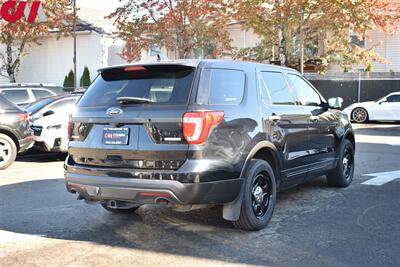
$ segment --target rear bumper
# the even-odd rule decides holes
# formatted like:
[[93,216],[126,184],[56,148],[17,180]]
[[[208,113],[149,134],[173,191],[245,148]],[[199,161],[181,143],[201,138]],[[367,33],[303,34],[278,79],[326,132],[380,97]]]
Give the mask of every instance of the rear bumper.
[[34,143],[33,139],[33,135],[28,135],[28,136],[21,140],[19,140],[19,144],[20,150],[19,148],[19,153],[25,152],[26,151],[32,147]]
[[91,201],[101,201],[112,200],[123,201],[141,204],[156,204],[160,199],[166,200],[172,204],[192,205],[199,204],[223,204],[235,201],[241,190],[243,179],[232,179],[217,181],[198,183],[184,183],[172,180],[143,179],[137,178],[128,178],[111,176],[102,176],[76,172],[76,166],[69,166],[66,162],[65,169],[65,179],[67,190],[72,193],[76,193],[85,199]]

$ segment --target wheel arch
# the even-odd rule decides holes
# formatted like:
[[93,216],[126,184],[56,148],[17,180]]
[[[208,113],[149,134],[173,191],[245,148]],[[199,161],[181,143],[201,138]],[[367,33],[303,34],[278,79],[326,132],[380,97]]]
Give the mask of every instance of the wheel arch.
[[10,137],[14,142],[16,146],[18,151],[20,150],[20,147],[19,142],[17,137],[12,131],[2,128],[0,128],[0,133],[3,134],[4,134]]
[[355,136],[354,132],[350,130],[348,130],[345,134],[343,140],[348,140],[352,143],[354,148],[356,147]]
[[[266,160],[270,164],[273,169],[275,173],[277,186],[279,186],[280,178],[281,162],[276,148],[271,142],[267,141],[261,141],[254,146],[250,152],[247,157],[244,165],[241,172],[240,178],[244,180],[247,178],[244,176],[250,165],[251,159],[259,159]],[[243,198],[243,185],[238,197],[233,202],[225,204],[223,207],[223,219],[230,221],[236,221],[240,218],[241,209]]]
[[276,179],[280,179],[280,175],[279,175],[282,165],[281,167],[281,163],[276,147],[271,142],[265,141],[261,141],[255,146],[253,148],[250,152],[247,157],[244,165],[242,169],[240,177],[243,178],[247,178],[243,176],[246,172],[249,166],[252,159],[261,159],[266,161],[270,164],[273,169],[275,173]]

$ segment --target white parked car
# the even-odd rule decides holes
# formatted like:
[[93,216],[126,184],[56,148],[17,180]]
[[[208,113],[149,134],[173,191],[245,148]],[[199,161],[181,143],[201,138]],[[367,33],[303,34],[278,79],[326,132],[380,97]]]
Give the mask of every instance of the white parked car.
[[377,101],[372,101],[360,103],[355,103],[344,109],[344,111],[349,117],[353,121],[357,123],[363,123],[369,121],[400,121],[400,92],[392,93]]
[[80,95],[64,95],[66,96],[53,97],[44,99],[27,108],[27,112],[30,114],[32,126],[31,127],[34,132],[34,139],[35,143],[34,148],[46,152],[67,152],[68,148],[68,123],[69,117],[73,110],[76,103],[80,97]]

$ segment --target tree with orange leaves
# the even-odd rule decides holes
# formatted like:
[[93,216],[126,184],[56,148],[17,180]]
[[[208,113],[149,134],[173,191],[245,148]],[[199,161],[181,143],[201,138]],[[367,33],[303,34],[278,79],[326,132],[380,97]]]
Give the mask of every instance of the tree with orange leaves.
[[140,60],[142,51],[148,49],[152,45],[165,48],[171,51],[175,51],[177,58],[184,59],[191,57],[195,49],[208,49],[209,54],[214,57],[226,49],[230,47],[230,42],[229,35],[226,30],[228,19],[226,15],[227,8],[224,0],[199,0],[195,1],[189,0],[136,0],[134,1],[125,1],[122,7],[119,8],[108,17],[114,18],[117,29],[116,37],[123,40],[125,44],[122,54],[123,58],[130,62]]
[[[40,45],[40,38],[47,36],[52,31],[58,35],[67,34],[71,29],[71,25],[74,18],[70,1],[68,0],[43,0],[39,2],[31,0],[25,1],[10,1],[0,0],[0,6],[3,6],[2,11],[7,12],[5,17],[0,22],[0,43],[4,48],[0,50],[0,63],[1,61],[0,75],[8,78],[11,83],[16,82],[16,75],[20,66],[22,57],[27,53],[27,46],[32,45]],[[39,3],[46,18],[44,21],[40,21],[39,17],[35,16],[35,12],[25,12],[28,10],[36,9],[36,15]],[[23,14],[28,13],[27,17]]]
[[259,46],[238,51],[237,57],[246,57],[257,60],[281,60],[286,65],[299,65],[301,54],[306,50],[311,58],[318,51],[321,58],[325,59],[327,63],[332,62],[339,62],[344,66],[350,66],[354,64],[365,64],[371,60],[384,61],[375,51],[375,46],[368,49],[358,46],[356,42],[351,42],[349,34],[350,30],[360,40],[368,38],[367,31],[377,29],[386,33],[393,33],[400,18],[400,0],[394,0],[280,0],[232,0],[231,6],[235,13],[236,18],[245,21],[245,26],[254,30],[262,39]]

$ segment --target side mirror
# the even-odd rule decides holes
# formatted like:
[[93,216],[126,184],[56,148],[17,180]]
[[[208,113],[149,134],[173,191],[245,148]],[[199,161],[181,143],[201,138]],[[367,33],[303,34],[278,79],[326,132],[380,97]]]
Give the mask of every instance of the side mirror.
[[386,98],[382,99],[381,99],[378,104],[381,105],[383,103],[384,103],[388,102]]
[[329,108],[334,109],[342,109],[344,100],[340,97],[335,97],[337,98],[331,98],[328,100]]
[[53,110],[49,110],[43,114],[43,117],[50,116],[50,115],[54,115],[55,113]]

